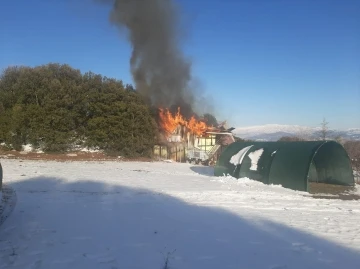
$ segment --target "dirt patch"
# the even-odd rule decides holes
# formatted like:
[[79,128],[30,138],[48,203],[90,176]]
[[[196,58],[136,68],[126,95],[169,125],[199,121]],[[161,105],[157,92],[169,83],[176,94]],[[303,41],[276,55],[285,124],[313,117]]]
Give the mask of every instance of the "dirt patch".
[[6,151],[0,150],[0,159],[10,159],[33,160],[58,161],[119,161],[127,161],[150,162],[154,161],[150,158],[141,157],[137,158],[126,158],[119,156],[110,156],[105,154],[101,152],[84,152],[82,151],[65,153],[61,154],[53,154],[30,152]]
[[351,193],[356,189],[352,186],[345,186],[329,184],[312,182],[310,183],[309,184],[309,193],[313,195],[312,196],[313,198],[324,199],[331,199],[352,200],[360,200],[360,195],[354,194]]
[[346,186],[330,184],[320,183],[310,182],[309,185],[309,193],[314,194],[318,194],[320,193],[325,194],[329,194],[336,195],[341,194],[345,192],[353,191],[355,187],[351,186]]
[[318,199],[331,199],[348,200],[360,200],[360,196],[355,194],[342,194],[331,196],[321,195],[322,194],[318,195],[314,195],[311,197]]

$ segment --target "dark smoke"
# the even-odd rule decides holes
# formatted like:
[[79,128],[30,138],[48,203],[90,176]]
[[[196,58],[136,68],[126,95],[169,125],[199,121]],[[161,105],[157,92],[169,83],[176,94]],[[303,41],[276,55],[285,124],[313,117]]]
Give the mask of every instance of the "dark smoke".
[[112,4],[113,6],[110,16],[110,21],[114,24],[121,30],[126,29],[128,33],[128,38],[132,45],[132,53],[130,61],[132,75],[137,89],[148,101],[152,106],[167,108],[173,108],[180,106],[183,113],[189,115],[193,113],[195,98],[193,93],[190,88],[190,83],[192,79],[191,72],[191,63],[186,58],[180,47],[182,39],[182,30],[180,24],[180,14],[173,0],[97,0],[99,1]]

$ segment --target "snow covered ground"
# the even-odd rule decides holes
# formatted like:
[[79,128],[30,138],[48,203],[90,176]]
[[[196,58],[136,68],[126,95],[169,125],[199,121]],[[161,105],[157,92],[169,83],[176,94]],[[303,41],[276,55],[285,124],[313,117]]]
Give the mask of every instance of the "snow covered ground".
[[360,201],[348,201],[311,198],[308,194],[285,189],[278,186],[269,186],[246,179],[220,178],[212,177],[212,168],[185,164],[161,162],[155,163],[111,162],[62,162],[38,161],[1,160],[4,172],[4,184],[17,192],[17,203],[13,212],[0,228],[0,268],[32,269],[36,268],[53,269],[73,268],[86,269],[165,269],[203,269],[246,268],[250,269],[327,268],[360,268]]

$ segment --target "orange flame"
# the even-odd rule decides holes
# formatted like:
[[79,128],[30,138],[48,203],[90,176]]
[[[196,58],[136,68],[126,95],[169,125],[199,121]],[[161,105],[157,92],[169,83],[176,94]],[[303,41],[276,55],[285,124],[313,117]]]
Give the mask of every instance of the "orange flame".
[[191,133],[199,136],[205,132],[209,127],[207,126],[205,122],[197,120],[196,120],[194,116],[191,117],[189,121],[188,121],[182,116],[180,112],[180,108],[179,107],[177,113],[173,116],[168,109],[164,110],[165,109],[159,109],[160,125],[161,127],[167,135],[171,135],[179,125],[185,126],[190,132]]
[[205,122],[201,121],[197,121],[194,116],[192,116],[187,124],[187,127],[191,132],[192,133],[199,136],[205,132],[208,128],[208,127]]

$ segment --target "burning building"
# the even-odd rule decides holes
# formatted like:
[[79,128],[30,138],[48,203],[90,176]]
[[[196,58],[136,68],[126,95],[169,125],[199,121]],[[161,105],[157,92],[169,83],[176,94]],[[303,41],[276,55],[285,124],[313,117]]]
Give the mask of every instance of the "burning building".
[[179,107],[177,113],[173,114],[168,109],[159,109],[159,124],[161,135],[159,143],[160,144],[155,147],[154,154],[162,159],[171,159],[175,161],[183,162],[187,161],[196,163],[211,164],[215,163],[223,148],[230,143],[234,142],[234,138],[231,132],[231,129],[226,129],[226,121],[216,126],[210,126],[203,120],[196,119],[196,116],[191,116],[190,119],[186,119],[181,113],[180,108]]
[[193,116],[194,112],[199,111],[197,104],[210,104],[204,96],[196,88],[196,81],[192,72],[192,65],[191,58],[184,53],[183,47],[187,34],[178,1],[172,0],[148,0],[140,1],[118,0],[95,0],[112,6],[109,17],[111,23],[117,27],[120,33],[125,35],[131,45],[132,50],[130,58],[130,69],[136,90],[140,93],[151,107],[181,107],[176,113],[171,113],[167,110],[159,110],[159,125],[162,136],[154,153],[161,158],[169,158],[177,161],[194,160],[198,162],[208,162],[217,158],[217,153],[223,145],[234,140],[230,132],[223,126],[208,126],[205,121],[199,120]]

